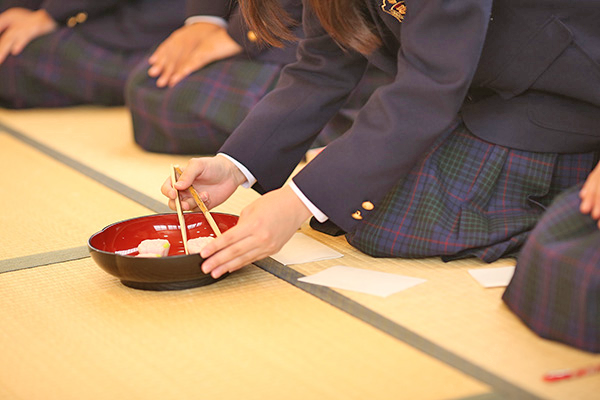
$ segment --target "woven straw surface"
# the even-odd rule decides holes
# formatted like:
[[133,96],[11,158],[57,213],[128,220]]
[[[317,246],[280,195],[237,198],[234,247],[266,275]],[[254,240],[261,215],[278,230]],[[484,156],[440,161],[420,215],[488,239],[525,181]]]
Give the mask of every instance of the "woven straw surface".
[[149,210],[69,168],[10,136],[0,133],[0,146],[2,153],[0,160],[0,196],[2,200],[2,211],[0,215],[1,236],[0,251],[0,259],[7,259],[86,245],[87,239],[94,233],[107,225],[121,220],[151,213]]
[[[184,169],[191,156],[170,155],[145,152],[134,143],[129,112],[124,108],[119,107],[113,108],[77,107],[65,109],[5,110],[0,109],[0,121],[12,128],[51,148],[56,150],[88,166],[129,187],[166,204],[165,198],[160,192],[161,185],[170,175],[170,164],[178,164]],[[226,203],[214,210],[218,211],[238,214],[249,198],[257,198],[258,194],[251,190],[241,189]]]
[[344,254],[343,258],[290,266],[302,274],[309,275],[335,265],[342,265],[427,279],[425,283],[385,298],[381,298],[344,290],[338,292],[445,348],[488,371],[542,398],[555,399],[597,399],[600,392],[600,375],[556,383],[547,383],[542,380],[543,374],[550,370],[588,366],[600,363],[600,355],[585,352],[551,341],[543,339],[532,333],[504,304],[501,299],[504,288],[484,288],[469,275],[468,269],[502,267],[516,264],[513,259],[500,260],[490,265],[473,259],[444,263],[436,258],[410,260],[368,257],[350,246],[343,237],[333,238],[315,231],[305,225],[302,232]]
[[[18,398],[37,398],[37,388],[54,391],[62,398],[81,398],[84,386],[92,388],[86,398],[106,398],[126,392],[129,398],[166,398],[205,394],[204,398],[450,398],[489,393],[489,389],[478,384],[418,352],[252,266],[214,286],[173,293],[141,292],[123,288],[89,259],[0,275],[1,315],[8,328],[0,330],[0,369],[0,378]],[[503,260],[488,266],[472,259],[445,264],[438,259],[407,260],[370,258],[350,247],[342,237],[328,237],[303,226],[303,232],[343,253],[344,258],[290,266],[306,276],[337,264],[424,278],[427,282],[384,299],[339,289],[340,293],[490,373],[536,395],[548,399],[597,399],[600,392],[600,375],[553,384],[543,383],[542,374],[549,370],[598,364],[600,357],[539,338],[528,330],[501,302],[502,289],[484,289],[468,274],[467,269],[514,265],[514,260]],[[147,154],[133,144],[129,118],[125,109],[101,109],[84,107],[66,110],[0,111],[0,121],[154,199],[164,201],[159,189],[172,162],[185,166],[189,157]],[[116,200],[106,199],[96,211],[114,222],[123,218],[109,214],[118,211],[129,217],[139,215],[140,209],[125,209],[127,201],[117,195]],[[252,191],[242,189],[217,210],[236,214],[258,195]],[[31,209],[36,202],[32,199],[11,202],[11,210]],[[50,196],[59,204],[69,200],[59,189]],[[13,182],[12,174],[4,168],[3,183]],[[95,231],[106,223],[91,221]],[[45,157],[31,153],[32,163]],[[26,384],[38,376],[39,385]],[[14,241],[23,240],[17,231]]]
[[488,392],[488,388],[463,374],[255,267],[250,266],[211,286],[175,292],[149,292],[126,288],[87,259],[8,273],[0,275],[0,355],[0,387],[12,394],[10,399],[261,399],[427,399],[460,398]]

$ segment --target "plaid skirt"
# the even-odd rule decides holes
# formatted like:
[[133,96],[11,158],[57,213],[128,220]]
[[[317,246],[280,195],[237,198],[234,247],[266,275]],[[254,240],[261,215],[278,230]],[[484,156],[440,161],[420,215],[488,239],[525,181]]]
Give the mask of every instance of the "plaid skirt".
[[563,342],[581,349],[593,352],[600,352],[600,230],[590,216],[581,214],[579,210],[580,200],[578,194],[580,185],[559,196],[541,219],[530,235],[520,254],[514,275],[502,298],[510,309],[523,320],[525,324],[542,337]]
[[123,105],[125,83],[130,72],[137,63],[145,56],[145,52],[132,52],[112,50],[93,44],[71,29],[63,28],[52,33],[33,40],[20,55],[8,57],[0,67],[0,106],[8,108],[60,107],[84,104],[111,105]]
[[126,87],[126,103],[131,111],[135,141],[146,150],[155,152],[179,154],[211,154],[216,152],[231,133],[245,117],[253,106],[273,88],[277,82],[282,65],[230,58],[212,63],[188,76],[172,88],[160,88],[156,86],[156,78],[149,77],[147,73],[149,66],[147,60],[143,60],[134,68]]
[[474,256],[491,263],[501,257],[514,255],[520,248],[545,209],[560,192],[584,180],[595,165],[597,153],[571,154],[539,153],[516,150],[486,142],[474,136],[461,124],[450,136],[439,140],[405,179],[389,192],[377,209],[356,231],[346,235],[349,243],[367,254],[379,257],[418,257],[441,256],[445,261]]
[[[157,88],[155,79],[147,75],[148,63],[144,60],[133,71],[126,87],[126,102],[131,112],[134,130],[134,139],[143,149],[154,152],[181,154],[214,154],[250,111],[254,105],[276,86],[283,65],[232,58],[215,62],[190,75],[172,88]],[[372,67],[367,73],[349,99],[346,108],[332,119],[315,140],[313,147],[325,146],[346,131],[352,124],[355,111],[361,108],[376,87],[388,83],[392,79],[380,71]]]

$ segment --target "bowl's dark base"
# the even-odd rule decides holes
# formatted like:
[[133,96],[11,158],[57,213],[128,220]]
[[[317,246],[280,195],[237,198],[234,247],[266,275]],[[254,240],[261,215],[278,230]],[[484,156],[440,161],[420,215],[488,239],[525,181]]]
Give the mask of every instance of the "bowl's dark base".
[[141,290],[156,291],[165,291],[182,290],[194,288],[209,285],[217,282],[225,278],[229,274],[225,274],[219,278],[215,279],[209,276],[198,279],[178,282],[140,282],[121,280],[122,284],[128,287]]

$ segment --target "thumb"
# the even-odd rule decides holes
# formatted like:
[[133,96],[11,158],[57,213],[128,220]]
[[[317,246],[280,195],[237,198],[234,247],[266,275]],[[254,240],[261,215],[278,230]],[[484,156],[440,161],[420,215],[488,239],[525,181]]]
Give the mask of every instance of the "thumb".
[[188,188],[192,185],[196,178],[202,174],[204,170],[204,164],[201,159],[192,159],[185,168],[182,172],[174,186],[178,190],[184,190]]

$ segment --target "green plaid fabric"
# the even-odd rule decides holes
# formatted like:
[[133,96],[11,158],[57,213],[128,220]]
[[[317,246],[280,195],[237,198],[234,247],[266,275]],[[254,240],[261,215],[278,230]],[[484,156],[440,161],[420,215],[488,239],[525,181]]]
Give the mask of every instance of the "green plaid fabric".
[[418,257],[441,256],[446,260],[474,256],[490,263],[502,256],[515,255],[544,210],[558,193],[584,180],[595,164],[596,153],[572,154],[536,153],[511,149],[486,142],[475,137],[462,124],[449,137],[439,141],[407,177],[390,192],[356,231],[346,235],[352,245],[373,256],[388,257]]
[[140,62],[133,71],[126,87],[126,103],[130,109],[134,128],[135,141],[143,148],[149,151],[182,154],[206,154],[215,153],[230,134],[245,117],[253,106],[276,85],[282,65],[233,58],[210,64],[187,77],[172,88],[157,88],[155,78],[150,78],[147,73],[149,66],[147,60]]
[[511,310],[523,320],[525,324],[542,337],[562,342],[587,351],[600,352],[600,230],[594,220],[588,215],[582,214],[579,210],[580,201],[578,193],[582,186],[579,185],[559,195],[531,233],[520,254],[514,275],[502,298]]
[[[188,76],[173,88],[157,88],[155,79],[147,76],[148,62],[143,60],[133,71],[126,87],[126,102],[131,111],[135,141],[144,149],[155,152],[183,154],[214,154],[260,99],[276,86],[283,65],[267,63],[260,61],[242,59],[238,57],[215,62]],[[321,132],[312,147],[321,147],[326,145],[349,129],[356,113],[365,103],[376,88],[390,82],[392,78],[371,66],[347,102],[343,110],[334,117]]]
[[71,29],[63,28],[57,31],[33,40],[20,55],[8,57],[0,67],[0,106],[11,108],[46,107],[59,107],[83,104],[124,105],[124,87],[129,73],[138,62],[145,56],[145,52],[134,52],[109,49],[93,44]]

